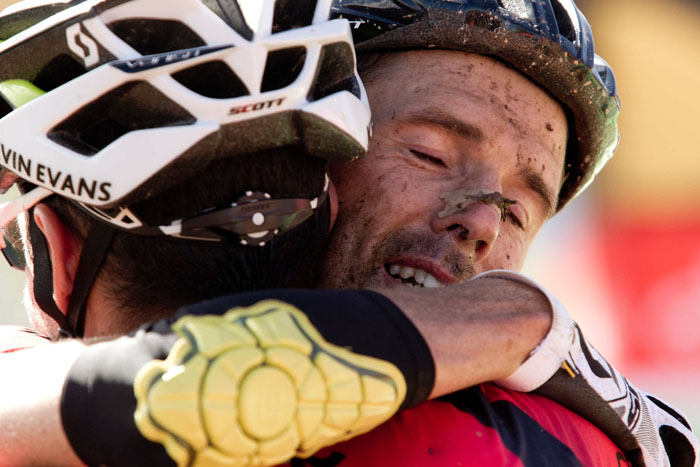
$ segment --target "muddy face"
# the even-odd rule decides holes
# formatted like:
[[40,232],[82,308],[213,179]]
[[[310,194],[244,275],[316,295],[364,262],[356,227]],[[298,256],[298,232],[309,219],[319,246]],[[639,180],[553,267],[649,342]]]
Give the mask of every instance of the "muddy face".
[[495,192],[487,192],[481,189],[461,189],[453,191],[448,191],[441,194],[440,198],[444,200],[446,204],[445,210],[437,214],[441,218],[451,216],[468,209],[472,204],[479,203],[490,205],[499,212],[502,221],[504,221],[510,213],[511,206],[517,204],[516,201],[505,198],[501,193]]
[[332,175],[338,190],[340,212],[332,237],[323,286],[332,287],[357,287],[407,285],[438,286],[465,280],[482,271],[497,268],[519,269],[537,232],[554,211],[563,169],[567,131],[565,114],[557,102],[521,74],[490,58],[454,51],[432,50],[389,54],[381,59],[371,81],[365,82],[374,116],[374,134],[368,155],[362,161],[332,166]]

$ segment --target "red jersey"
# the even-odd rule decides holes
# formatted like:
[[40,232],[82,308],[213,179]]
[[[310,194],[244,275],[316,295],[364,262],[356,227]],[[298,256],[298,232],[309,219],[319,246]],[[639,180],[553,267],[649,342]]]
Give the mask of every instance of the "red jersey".
[[294,459],[287,465],[296,466],[352,467],[383,466],[480,466],[525,466],[532,467],[555,466],[581,466],[620,467],[629,465],[623,453],[600,430],[584,419],[565,408],[541,396],[516,392],[491,384],[483,385],[461,391],[436,400],[425,402],[414,408],[402,411],[387,422],[368,433],[320,451],[310,459]]

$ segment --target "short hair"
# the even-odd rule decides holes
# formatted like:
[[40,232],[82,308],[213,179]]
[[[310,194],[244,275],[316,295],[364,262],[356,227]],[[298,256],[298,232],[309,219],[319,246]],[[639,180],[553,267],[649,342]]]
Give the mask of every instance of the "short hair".
[[[330,215],[329,202],[325,202],[302,224],[275,238],[262,247],[241,245],[236,234],[219,243],[176,239],[166,236],[144,236],[118,230],[113,239],[98,277],[103,279],[108,297],[123,315],[120,319],[130,328],[169,315],[181,306],[240,291],[288,287],[313,287],[318,279],[328,236]],[[275,198],[316,198],[323,190],[328,161],[307,156],[298,147],[286,147],[214,161],[190,179],[129,207],[150,225],[160,225],[183,217],[183,213],[197,213],[207,208],[229,206],[247,191],[263,191]],[[76,236],[83,241],[91,222],[100,222],[68,199],[53,195],[45,201]]]

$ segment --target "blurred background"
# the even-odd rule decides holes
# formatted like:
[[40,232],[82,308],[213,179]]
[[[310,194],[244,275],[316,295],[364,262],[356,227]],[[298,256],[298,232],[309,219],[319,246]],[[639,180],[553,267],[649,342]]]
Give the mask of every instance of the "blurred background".
[[598,350],[639,387],[660,396],[684,410],[690,416],[697,431],[700,426],[700,401],[697,396],[700,378],[700,143],[700,2],[696,0],[576,0],[591,24],[596,38],[596,51],[614,67],[622,101],[620,121],[621,142],[618,152],[587,191],[548,224],[532,248],[525,271],[551,290],[564,304]]
[[[675,404],[690,416],[696,429],[700,427],[700,403],[697,396],[700,378],[700,143],[700,0],[578,0],[579,6],[591,22],[596,38],[596,50],[612,65],[617,77],[623,108],[620,119],[622,139],[619,151],[590,188],[547,225],[532,248],[525,270],[560,299],[599,351],[638,386]],[[0,324],[27,324],[22,307],[22,274],[3,266],[0,270]],[[14,2],[0,0],[0,8]]]

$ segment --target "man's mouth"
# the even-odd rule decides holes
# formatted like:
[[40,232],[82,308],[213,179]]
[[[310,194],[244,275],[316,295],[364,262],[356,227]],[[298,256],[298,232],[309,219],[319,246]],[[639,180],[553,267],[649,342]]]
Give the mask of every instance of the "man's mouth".
[[419,268],[387,263],[384,266],[387,273],[394,278],[409,286],[415,286],[427,288],[432,288],[443,287],[444,285],[431,274]]

